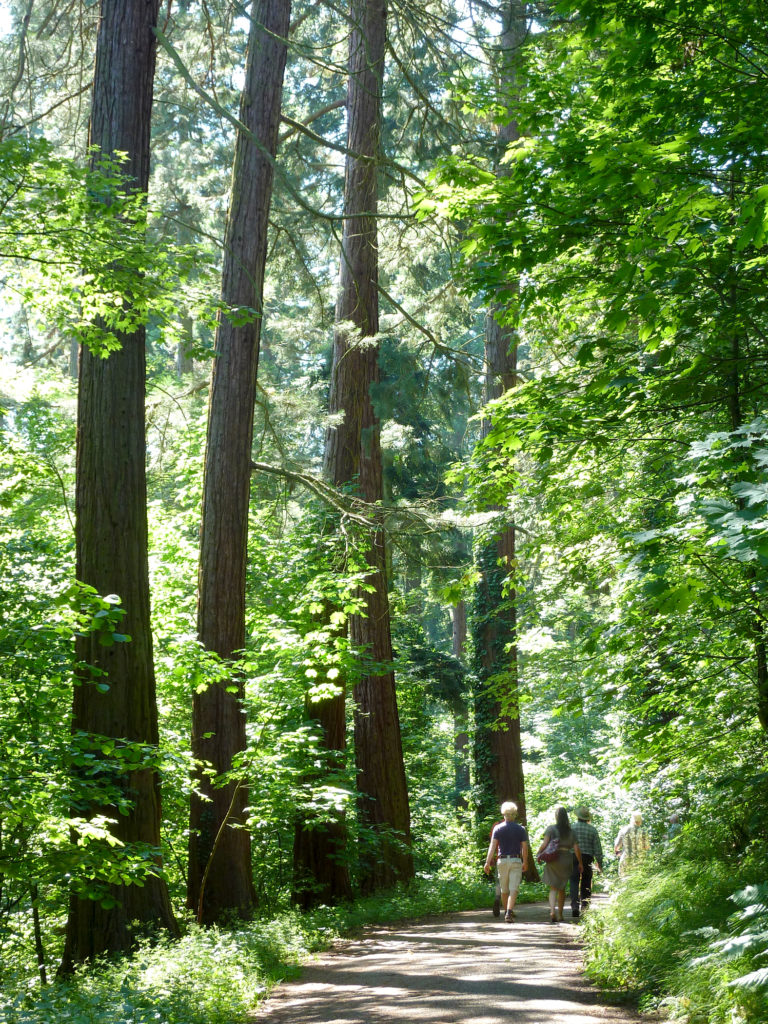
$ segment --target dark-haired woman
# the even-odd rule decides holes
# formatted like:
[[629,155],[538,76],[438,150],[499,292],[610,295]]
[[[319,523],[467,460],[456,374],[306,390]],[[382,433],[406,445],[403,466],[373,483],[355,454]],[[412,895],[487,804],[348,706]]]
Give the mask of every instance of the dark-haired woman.
[[562,922],[566,887],[569,883],[573,867],[573,855],[577,858],[580,874],[583,869],[583,864],[579,847],[571,828],[566,808],[561,806],[556,809],[555,824],[546,828],[542,843],[537,853],[537,857],[542,853],[552,839],[557,838],[559,842],[557,859],[546,863],[542,875],[542,881],[550,886],[549,895],[550,923]]

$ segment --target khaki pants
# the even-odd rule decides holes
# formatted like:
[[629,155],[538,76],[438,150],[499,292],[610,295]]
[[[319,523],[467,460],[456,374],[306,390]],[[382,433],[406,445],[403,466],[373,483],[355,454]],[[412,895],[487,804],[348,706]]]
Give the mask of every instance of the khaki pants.
[[497,865],[501,892],[506,893],[515,893],[518,891],[522,877],[522,862],[521,858],[498,858]]

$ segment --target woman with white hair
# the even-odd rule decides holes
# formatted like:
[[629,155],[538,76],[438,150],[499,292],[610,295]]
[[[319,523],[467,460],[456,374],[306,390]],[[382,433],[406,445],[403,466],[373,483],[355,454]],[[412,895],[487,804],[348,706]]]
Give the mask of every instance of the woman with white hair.
[[526,829],[515,821],[519,809],[513,801],[506,801],[501,805],[500,810],[504,820],[493,828],[489,847],[484,868],[485,873],[489,874],[495,859],[497,866],[502,902],[506,909],[504,921],[511,924],[515,919],[514,908],[523,873],[527,870],[528,860],[529,838]]
[[619,866],[619,875],[624,876],[644,859],[650,847],[650,839],[647,831],[643,826],[643,814],[638,810],[633,810],[630,815],[629,824],[623,827],[617,835],[614,846],[614,852],[620,855]]

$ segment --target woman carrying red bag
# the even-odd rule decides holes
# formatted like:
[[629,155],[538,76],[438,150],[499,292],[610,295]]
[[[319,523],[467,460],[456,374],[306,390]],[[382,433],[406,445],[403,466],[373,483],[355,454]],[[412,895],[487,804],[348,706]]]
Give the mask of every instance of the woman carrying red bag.
[[[544,837],[536,856],[538,861],[546,863],[542,874],[542,881],[550,887],[549,894],[550,923],[563,922],[563,911],[565,899],[565,889],[569,882],[573,867],[573,856],[578,860],[579,872],[584,871],[580,848],[571,828],[566,808],[561,806],[556,809],[555,824],[545,830]],[[555,859],[549,859],[550,854],[544,862],[543,854],[553,840],[557,840],[557,854]]]

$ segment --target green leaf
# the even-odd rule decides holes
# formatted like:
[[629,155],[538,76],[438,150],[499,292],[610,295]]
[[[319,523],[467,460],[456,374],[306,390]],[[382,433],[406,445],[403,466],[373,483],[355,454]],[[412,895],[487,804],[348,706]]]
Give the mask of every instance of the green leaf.
[[727,983],[728,987],[753,991],[764,989],[768,989],[768,967],[763,967],[735,979]]

